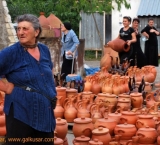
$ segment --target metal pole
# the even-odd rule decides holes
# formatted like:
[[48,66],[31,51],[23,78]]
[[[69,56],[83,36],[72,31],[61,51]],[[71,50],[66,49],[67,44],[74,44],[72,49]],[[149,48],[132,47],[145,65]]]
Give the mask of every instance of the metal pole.
[[71,74],[73,74],[74,61],[75,54],[77,49],[79,45],[77,43],[75,51],[73,52],[73,56],[72,65]]

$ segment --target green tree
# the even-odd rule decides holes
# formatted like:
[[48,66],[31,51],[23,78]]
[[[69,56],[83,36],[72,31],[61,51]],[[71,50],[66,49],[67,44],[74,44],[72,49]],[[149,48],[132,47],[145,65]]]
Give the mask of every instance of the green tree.
[[101,13],[104,11],[107,13],[111,13],[111,10],[115,8],[111,6],[113,1],[117,4],[118,8],[118,10],[120,10],[122,5],[123,5],[127,8],[130,8],[130,4],[127,3],[127,0],[6,0],[7,4],[8,4],[9,12],[12,18],[12,21],[14,21],[17,16],[23,14],[27,13],[31,13],[36,15],[39,16],[39,13],[43,11],[47,17],[51,13],[55,14],[58,18],[60,18],[62,22],[66,21],[70,21],[72,24],[74,30],[78,33],[79,28],[79,21],[81,20],[80,13],[82,11],[86,12],[87,13],[92,13],[93,15],[93,12],[98,11]]

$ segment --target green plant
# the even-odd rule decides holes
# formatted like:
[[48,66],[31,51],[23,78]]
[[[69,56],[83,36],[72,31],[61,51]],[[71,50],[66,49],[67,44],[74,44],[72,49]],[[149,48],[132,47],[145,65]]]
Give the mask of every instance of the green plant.
[[102,51],[97,51],[97,59],[96,56],[96,51],[94,50],[85,50],[85,57],[84,57],[86,61],[94,61],[98,60],[99,61],[100,60],[102,55]]

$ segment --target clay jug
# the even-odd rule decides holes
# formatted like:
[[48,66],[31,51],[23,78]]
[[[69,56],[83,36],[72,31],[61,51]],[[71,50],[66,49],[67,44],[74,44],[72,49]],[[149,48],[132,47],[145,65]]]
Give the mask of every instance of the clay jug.
[[140,136],[139,137],[138,143],[143,144],[152,144],[156,143],[157,137],[158,135],[155,129],[156,128],[151,128],[147,126],[144,128],[139,128],[136,134],[136,136]]
[[152,127],[150,128],[155,128],[155,120],[154,120],[152,115],[142,114],[143,115],[138,115],[138,120],[136,121],[136,125],[137,129],[146,127],[147,126]]
[[118,81],[116,81],[113,83],[112,92],[113,90],[113,94],[118,95],[120,94],[120,90]]
[[92,119],[91,118],[87,118],[81,117],[83,118],[78,118],[74,119],[73,129],[72,130],[75,137],[80,137],[78,136],[84,135],[91,138],[92,131],[94,127],[92,123]]
[[105,82],[102,84],[102,89],[101,87],[102,93],[108,93],[112,94],[112,84],[110,79],[108,77]]
[[56,107],[54,110],[54,114],[55,118],[63,118],[64,114],[64,108],[60,105],[60,101],[62,98],[62,96],[57,96],[57,100]]
[[64,112],[64,116],[67,121],[68,122],[73,123],[74,120],[77,116],[77,110],[74,105],[75,98],[76,97],[71,95],[70,98],[70,100],[66,103],[64,107],[65,111]]
[[143,67],[146,68],[150,68],[151,72],[152,73],[153,73],[156,79],[157,72],[156,67],[152,65],[147,65]]
[[156,102],[154,97],[154,93],[152,92],[148,93],[147,93],[146,97],[145,101],[146,99],[146,107],[149,108],[153,106],[154,106],[155,102]]
[[112,119],[105,117],[106,118],[97,119],[97,120],[94,125],[95,128],[102,127],[110,129],[109,130],[110,135],[113,136],[114,134],[114,129],[117,124],[117,122],[113,119]]
[[119,124],[125,124],[123,123],[131,124],[135,125],[138,118],[136,113],[133,112],[128,110],[129,111],[124,111],[120,112],[122,113],[122,115],[120,119]]
[[132,137],[136,134],[137,130],[135,126],[136,125],[131,124],[123,123],[125,124],[120,124],[116,125],[115,130],[114,128],[114,133],[117,135],[121,135],[121,140],[128,140],[132,139]]
[[136,93],[132,93],[130,94],[131,98],[131,103],[133,108],[142,108],[143,102],[143,100],[142,93],[134,92]]
[[91,91],[92,93],[97,95],[97,94],[101,92],[101,86],[98,80],[99,79],[94,79],[92,82]]
[[97,139],[93,139],[95,140],[90,140],[89,143],[89,145],[103,145],[103,142],[102,142]]
[[82,91],[87,91],[85,92],[90,91],[91,91],[91,89],[92,85],[90,76],[86,76],[84,86],[84,90]]
[[63,139],[61,140],[65,140],[67,133],[68,129],[68,125],[66,120],[65,119],[57,118],[56,121],[56,126],[55,131],[58,133],[56,135],[57,137]]
[[88,145],[90,140],[90,138],[83,135],[79,137],[77,137],[73,140],[73,144],[76,145]]
[[108,71],[111,67],[111,58],[109,53],[107,53],[101,58],[100,63],[100,68],[105,67]]
[[66,88],[64,87],[58,86],[56,87],[57,95],[58,96],[62,96],[62,97],[60,101],[60,105],[63,106],[65,98],[66,98]]
[[93,130],[92,131],[92,140],[97,139],[103,142],[103,145],[108,145],[111,140],[111,137],[109,133],[109,129],[101,127],[98,128]]
[[130,46],[128,46],[126,42],[123,40],[119,38],[117,38],[113,40],[108,42],[109,43],[107,43],[109,47],[110,47],[115,51],[120,52],[124,51],[127,52],[130,50]]

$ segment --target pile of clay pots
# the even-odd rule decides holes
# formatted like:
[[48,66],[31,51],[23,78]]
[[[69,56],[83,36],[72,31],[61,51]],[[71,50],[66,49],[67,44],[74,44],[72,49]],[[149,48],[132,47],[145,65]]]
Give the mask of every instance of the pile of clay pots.
[[[96,95],[90,91],[85,91],[80,93],[79,94],[75,88],[56,87],[58,100],[56,108],[54,111],[55,117],[56,117],[57,127],[60,125],[65,126],[65,135],[61,138],[58,134],[57,137],[63,139],[63,144],[66,139],[67,129],[67,123],[73,123],[73,128],[72,130],[75,137],[72,144],[77,145],[81,144],[88,145],[96,144],[111,145],[115,144],[120,145],[147,145],[145,144],[154,145],[160,145],[160,136],[159,138],[160,129],[159,125],[160,121],[160,113],[158,109],[160,102],[160,89],[158,88],[160,85],[155,84],[156,89],[153,90],[150,83],[145,83],[150,86],[150,89],[144,94],[137,92],[131,92],[130,94],[124,93],[117,95],[109,93],[103,92]],[[60,132],[56,130],[57,134]]]

